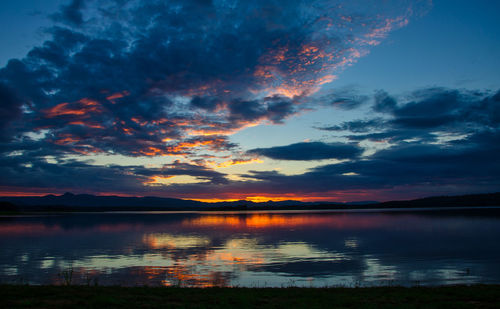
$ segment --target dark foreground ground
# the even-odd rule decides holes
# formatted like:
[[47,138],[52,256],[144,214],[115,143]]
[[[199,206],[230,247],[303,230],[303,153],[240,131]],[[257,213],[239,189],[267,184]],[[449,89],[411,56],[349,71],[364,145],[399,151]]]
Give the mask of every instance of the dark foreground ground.
[[443,287],[415,287],[409,288],[395,287],[355,288],[188,288],[142,287],[107,287],[67,286],[34,286],[0,285],[0,308],[238,308],[367,308],[500,308],[500,285],[451,286]]

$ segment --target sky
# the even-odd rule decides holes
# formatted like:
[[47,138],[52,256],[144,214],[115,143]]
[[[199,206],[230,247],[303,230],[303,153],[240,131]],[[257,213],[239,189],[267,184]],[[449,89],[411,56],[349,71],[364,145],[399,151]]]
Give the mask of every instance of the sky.
[[169,1],[105,0],[20,0],[0,2],[0,195],[29,196],[69,192],[104,195],[177,197],[204,201],[247,200],[356,201],[406,199],[437,195],[500,192],[500,23],[496,13],[500,8],[500,1],[395,0],[377,1],[251,1],[223,0]]

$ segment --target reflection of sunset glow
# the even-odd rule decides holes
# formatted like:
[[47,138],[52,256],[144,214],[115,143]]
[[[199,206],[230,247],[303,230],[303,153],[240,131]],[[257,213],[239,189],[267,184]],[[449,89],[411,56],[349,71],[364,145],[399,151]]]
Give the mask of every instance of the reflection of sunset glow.
[[267,213],[261,213],[257,214],[233,215],[205,215],[192,219],[187,219],[182,222],[185,226],[204,227],[212,227],[249,228],[272,228],[277,227],[281,228],[285,227],[311,227],[326,226],[339,229],[355,227],[358,228],[371,228],[383,225],[385,222],[379,219],[375,219],[369,216],[351,216],[343,214],[335,215],[309,214],[291,215],[287,215]]
[[188,248],[199,247],[209,245],[210,241],[207,237],[193,236],[174,235],[161,233],[154,233],[152,234],[147,234],[143,236],[143,242],[148,245],[148,247],[155,249],[160,249],[164,248],[173,249],[184,249]]
[[35,232],[38,234],[45,234],[60,233],[63,229],[59,226],[48,226],[41,224],[36,223],[12,224],[2,223],[0,226],[0,235],[12,236],[15,235],[31,235]]
[[[210,272],[206,274],[199,274],[189,271],[189,269],[180,265],[176,265],[175,267],[171,267],[163,270],[163,274],[168,278],[162,281],[163,286],[189,286],[202,288],[215,287],[219,287],[228,286],[228,281],[220,273],[216,272]],[[151,275],[155,272],[150,271]]]
[[[393,231],[408,233],[425,233],[430,240],[435,229],[463,229],[463,217],[454,217],[443,220],[442,216],[417,215],[413,213],[387,214],[378,213],[250,212],[238,213],[220,212],[182,213],[178,214],[147,214],[135,215],[125,214],[109,215],[97,214],[48,218],[44,216],[38,218],[26,217],[4,219],[0,226],[0,235],[6,249],[0,271],[5,282],[20,277],[34,276],[36,284],[63,284],[63,279],[60,274],[71,269],[73,276],[73,285],[86,285],[94,279],[101,285],[158,285],[187,287],[248,286],[265,282],[276,287],[287,283],[293,275],[298,279],[298,285],[321,286],[327,284],[342,284],[347,280],[355,280],[361,274],[373,282],[393,280],[395,265],[382,261],[379,254],[387,254],[386,248],[374,251],[370,245],[372,235],[381,234],[375,240],[377,244]],[[415,251],[411,244],[404,248],[404,239],[395,244],[410,252]],[[463,273],[447,275],[451,281],[463,277]],[[77,250],[78,255],[64,255],[67,250]],[[36,242],[42,246],[43,255],[39,248],[29,245]],[[482,222],[476,222],[469,229],[476,229]],[[402,254],[402,262],[406,263],[408,255]],[[89,239],[83,248],[80,239]],[[314,278],[315,283],[309,283],[308,278]],[[331,238],[325,242],[325,235]]]
[[[210,247],[211,240],[208,237],[187,235],[178,235],[158,233],[144,235],[143,241],[150,249],[167,249],[161,257],[171,259],[172,266],[150,266],[142,267],[138,275],[145,276],[148,281],[160,279],[162,284],[166,286],[188,286],[199,287],[228,286],[229,282],[221,271],[228,265],[237,265],[241,269],[246,269],[247,264],[258,265],[265,263],[265,258],[262,254],[254,252],[258,245],[255,239],[230,239],[221,247]],[[174,250],[195,249],[207,248],[206,250],[195,254],[191,254],[186,258],[178,258],[173,254]],[[201,264],[210,266],[210,271],[207,272],[199,271],[197,267]],[[150,261],[154,265],[158,262]]]
[[280,227],[288,227],[308,225],[324,224],[329,222],[329,218],[323,218],[319,216],[287,216],[276,214],[254,214],[245,216],[229,215],[230,216],[222,215],[212,215],[202,216],[198,218],[184,221],[184,224],[196,226],[223,226],[240,227],[255,228]]

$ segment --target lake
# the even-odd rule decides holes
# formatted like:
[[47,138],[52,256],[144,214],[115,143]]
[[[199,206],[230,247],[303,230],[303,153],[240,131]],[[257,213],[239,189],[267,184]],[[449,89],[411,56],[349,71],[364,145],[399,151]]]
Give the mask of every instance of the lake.
[[483,209],[388,211],[308,211],[254,212],[186,212],[170,213],[148,212],[126,213],[86,213],[40,216],[0,217],[0,283],[120,285],[179,286],[242,286],[246,287],[325,286],[429,285],[487,283],[500,283],[500,208]]

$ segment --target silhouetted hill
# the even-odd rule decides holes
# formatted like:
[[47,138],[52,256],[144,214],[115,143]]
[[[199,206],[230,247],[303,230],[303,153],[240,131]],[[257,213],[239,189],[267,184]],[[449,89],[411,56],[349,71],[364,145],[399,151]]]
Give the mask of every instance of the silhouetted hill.
[[10,203],[15,205],[22,210],[86,210],[123,210],[142,209],[146,208],[150,210],[186,209],[203,206],[205,203],[195,201],[170,198],[146,197],[131,197],[109,196],[97,196],[86,194],[80,194],[76,195],[71,193],[66,193],[59,196],[55,195],[20,197],[0,197],[0,201]]
[[374,202],[335,203],[317,202],[282,201],[276,202],[271,201],[259,203],[244,201],[209,203],[196,201],[171,198],[147,197],[93,196],[95,195],[66,193],[62,195],[50,195],[34,197],[0,197],[0,211],[6,212],[19,211],[134,211],[188,210],[260,210],[264,209],[272,210],[295,209],[299,210],[304,209],[318,210],[325,209],[364,209],[387,208],[425,208],[479,206],[500,206],[500,193],[480,194],[456,196],[443,196],[404,201]]
[[455,207],[478,206],[500,206],[500,192],[495,193],[481,194],[476,194],[456,196],[442,196],[430,197],[406,201],[393,201],[378,203],[377,205],[384,208],[402,207],[407,208],[434,207]]

